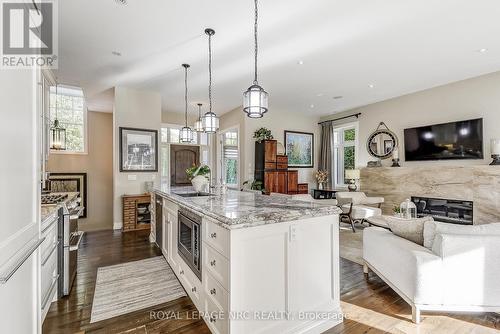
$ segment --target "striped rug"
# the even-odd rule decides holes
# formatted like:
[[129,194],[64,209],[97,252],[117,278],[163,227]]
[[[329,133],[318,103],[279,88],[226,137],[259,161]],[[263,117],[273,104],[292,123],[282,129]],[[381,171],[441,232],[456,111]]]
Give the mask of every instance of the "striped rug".
[[171,301],[181,297],[186,296],[185,292],[170,267],[162,256],[105,267],[98,268],[97,276],[90,323],[96,322],[153,306]]

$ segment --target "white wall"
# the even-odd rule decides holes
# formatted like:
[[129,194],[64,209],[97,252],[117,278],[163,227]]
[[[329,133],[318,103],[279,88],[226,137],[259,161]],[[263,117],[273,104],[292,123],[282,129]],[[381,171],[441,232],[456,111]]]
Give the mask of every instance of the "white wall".
[[[361,166],[366,166],[367,161],[376,160],[367,153],[366,146],[366,141],[371,132],[375,130],[380,121],[385,122],[390,129],[395,132],[400,141],[400,154],[401,164],[410,166],[430,164],[455,165],[471,165],[486,164],[490,162],[490,138],[500,138],[500,72],[494,73],[445,85],[354,109],[322,118],[322,120],[331,119],[359,112],[363,114],[359,117],[359,158],[357,164]],[[483,140],[485,160],[466,160],[419,162],[404,162],[403,129],[425,125],[476,118],[484,118]],[[386,165],[390,164],[389,158],[382,163]]]
[[[122,216],[122,200],[121,196],[124,194],[139,194],[145,192],[145,182],[150,181],[159,182],[159,172],[120,172],[119,159],[119,127],[129,127],[160,130],[162,120],[161,101],[161,94],[154,92],[143,91],[122,87],[115,87],[115,95],[113,121],[114,136],[113,137],[113,187],[114,209],[113,221],[115,229],[120,229],[123,223]],[[136,180],[127,180],[130,175],[136,176]]]

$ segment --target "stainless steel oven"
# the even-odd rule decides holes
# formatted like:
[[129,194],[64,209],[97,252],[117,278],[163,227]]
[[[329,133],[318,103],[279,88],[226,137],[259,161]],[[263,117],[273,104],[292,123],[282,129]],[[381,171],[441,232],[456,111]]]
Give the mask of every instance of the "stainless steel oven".
[[201,281],[201,264],[202,260],[201,255],[201,225],[202,221],[201,217],[191,212],[184,210],[178,210],[178,252],[181,257],[189,266]]

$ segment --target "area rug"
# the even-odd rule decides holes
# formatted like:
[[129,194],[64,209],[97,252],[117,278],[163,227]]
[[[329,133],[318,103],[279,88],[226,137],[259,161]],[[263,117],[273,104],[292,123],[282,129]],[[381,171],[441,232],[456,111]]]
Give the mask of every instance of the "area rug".
[[351,227],[346,227],[342,226],[340,229],[340,233],[339,237],[340,241],[340,257],[354,262],[363,265],[362,254],[362,247],[363,229],[356,226],[356,231],[357,232],[353,233]]
[[110,266],[98,268],[95,290],[92,308],[90,324],[92,323],[121,315],[171,301],[187,295],[175,276],[172,270],[166,261],[162,256],[152,258]]

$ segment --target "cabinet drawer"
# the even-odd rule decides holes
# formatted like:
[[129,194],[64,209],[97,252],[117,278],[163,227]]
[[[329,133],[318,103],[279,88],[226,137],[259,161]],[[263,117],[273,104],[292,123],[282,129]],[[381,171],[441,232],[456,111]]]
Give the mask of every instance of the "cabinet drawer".
[[211,246],[216,250],[227,258],[229,258],[229,231],[226,229],[214,223],[208,221],[205,225],[205,236],[204,240]]
[[57,253],[55,250],[45,261],[45,263],[42,262],[41,271],[41,296],[45,296],[51,291],[49,291],[53,282],[55,276],[57,272]]
[[285,170],[288,169],[288,164],[286,163],[278,163],[277,165],[277,169],[281,170]]
[[228,289],[229,277],[229,263],[227,259],[211,247],[205,243],[203,252],[204,260],[203,264],[209,273],[221,284],[223,288]]
[[284,155],[277,155],[276,160],[277,158],[277,163],[284,163],[288,164],[288,156]]
[[274,162],[265,162],[264,167],[266,169],[276,169],[276,163]]
[[206,322],[210,328],[212,332],[220,334],[224,334],[228,333],[228,320],[229,314],[224,310],[218,307],[216,303],[215,304],[211,298],[205,298],[204,305],[204,310],[206,314],[205,317]]
[[173,213],[177,214],[178,209],[179,209],[178,205],[169,200],[165,199],[163,199],[163,206]]
[[228,292],[224,289],[220,283],[208,272],[204,280],[204,284],[205,292],[208,298],[212,298],[215,303],[223,310],[226,311],[228,310],[229,296]]
[[40,247],[42,263],[50,254],[49,253],[53,251],[55,245],[56,247],[58,239],[57,232],[57,222],[53,224],[46,227],[46,229],[42,231],[42,236],[46,238],[45,239],[41,245]]

